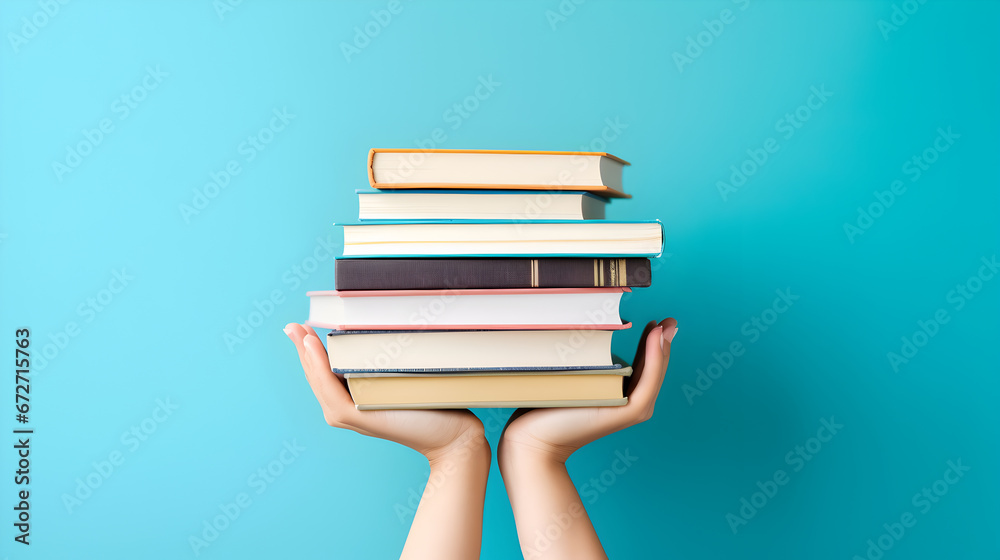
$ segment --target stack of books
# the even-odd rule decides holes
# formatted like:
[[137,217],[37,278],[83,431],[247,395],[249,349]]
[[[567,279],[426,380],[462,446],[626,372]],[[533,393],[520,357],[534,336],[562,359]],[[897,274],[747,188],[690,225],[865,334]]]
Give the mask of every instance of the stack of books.
[[612,332],[632,326],[620,318],[619,301],[631,288],[651,285],[650,257],[661,253],[663,242],[660,221],[626,222],[603,220],[608,198],[630,198],[621,187],[625,161],[605,153],[456,150],[373,149],[368,158],[369,181],[374,190],[359,191],[359,224],[341,225],[343,253],[335,262],[335,291],[310,292],[310,326],[328,329],[327,348],[332,370],[345,377],[357,409],[607,406],[626,404],[623,379],[632,369],[611,355]]

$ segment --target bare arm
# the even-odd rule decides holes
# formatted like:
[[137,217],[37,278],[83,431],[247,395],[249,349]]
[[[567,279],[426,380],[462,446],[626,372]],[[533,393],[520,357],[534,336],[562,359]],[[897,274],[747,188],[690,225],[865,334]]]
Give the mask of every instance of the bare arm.
[[427,455],[430,465],[430,474],[409,532],[401,557],[406,560],[421,559],[467,559],[480,557],[483,507],[491,458],[490,448],[481,429],[477,432],[472,432],[455,443],[452,448]]
[[353,430],[361,434],[397,442],[423,454],[430,463],[430,475],[412,524],[401,557],[407,560],[463,560],[479,558],[481,546],[483,507],[491,455],[482,424],[469,410],[430,410],[358,411],[343,381],[331,371],[328,356],[322,343],[311,328],[293,323],[285,326],[285,332],[295,345],[308,382],[321,406],[325,420],[331,426]]
[[670,346],[677,329],[674,319],[666,319],[656,326],[652,323],[646,327],[633,363],[634,372],[630,382],[629,403],[621,407],[613,407],[519,410],[512,417],[504,431],[498,451],[498,461],[511,503],[524,559],[603,559],[608,558],[564,464],[571,454],[584,445],[601,437],[646,420],[652,416],[656,398],[663,381],[669,359]]
[[540,559],[575,559],[583,560],[607,558],[564,463],[546,452],[528,447],[509,446],[504,451],[501,469],[514,515],[519,539],[525,560]]

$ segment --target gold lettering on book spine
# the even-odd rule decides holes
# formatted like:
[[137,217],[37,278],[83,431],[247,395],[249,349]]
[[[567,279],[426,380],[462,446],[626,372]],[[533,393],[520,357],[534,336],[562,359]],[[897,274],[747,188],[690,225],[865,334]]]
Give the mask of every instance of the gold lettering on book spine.
[[609,262],[609,286],[619,286],[618,277],[618,265],[619,259],[610,259]]
[[598,287],[599,286],[598,281],[598,277],[599,273],[598,268],[599,264],[598,263],[598,259],[594,259],[593,261],[594,267],[594,287]]
[[539,264],[537,259],[533,259],[530,261],[531,277],[531,288],[539,287]]
[[599,283],[598,285],[602,287],[605,286],[604,269],[604,259],[599,259],[600,262],[599,267]]
[[618,271],[619,279],[619,286],[626,286],[627,282],[626,259],[622,258],[624,259],[619,259]]

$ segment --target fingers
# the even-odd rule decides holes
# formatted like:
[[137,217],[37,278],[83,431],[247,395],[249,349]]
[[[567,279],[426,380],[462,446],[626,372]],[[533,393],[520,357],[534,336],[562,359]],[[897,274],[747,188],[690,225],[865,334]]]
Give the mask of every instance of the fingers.
[[295,346],[302,366],[308,376],[308,364],[302,341],[303,337],[307,334],[303,326],[295,323],[289,323],[284,330],[285,334],[291,339]]
[[344,416],[350,416],[348,412],[356,412],[355,406],[348,392],[333,373],[330,368],[330,363],[325,347],[315,335],[308,335],[302,340],[310,363],[310,383],[318,399],[335,413],[335,419]]
[[639,376],[629,397],[629,402],[624,408],[630,409],[637,421],[644,421],[652,416],[654,405],[664,379],[669,360],[671,344],[677,330],[677,321],[671,318],[664,320],[655,328],[650,331],[644,340],[645,346],[642,358],[641,371],[637,369]]
[[300,326],[308,333],[306,334],[310,334],[319,338],[319,337],[312,327],[304,324]]
[[349,421],[357,412],[353,402],[347,390],[330,368],[329,361],[325,348],[319,338],[311,328],[292,323],[285,327],[285,331],[296,347],[307,380],[321,406],[326,420],[330,425],[347,425]]
[[627,396],[631,394],[638,381],[642,374],[645,358],[645,354],[646,340],[649,334],[658,324],[654,321],[650,321],[643,329],[635,355],[632,361],[633,374],[624,379],[626,386],[623,394]]

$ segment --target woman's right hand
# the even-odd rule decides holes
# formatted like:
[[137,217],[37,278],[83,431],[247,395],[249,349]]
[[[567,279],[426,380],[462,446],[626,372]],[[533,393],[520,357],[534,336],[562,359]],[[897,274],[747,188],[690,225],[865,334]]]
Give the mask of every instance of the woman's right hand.
[[332,372],[325,347],[311,327],[290,322],[284,330],[295,346],[307,380],[320,405],[326,422],[331,426],[350,429],[359,433],[396,442],[416,450],[432,461],[456,451],[463,450],[467,452],[483,446],[488,450],[481,421],[468,410],[385,410],[363,411],[357,410],[344,381]]

